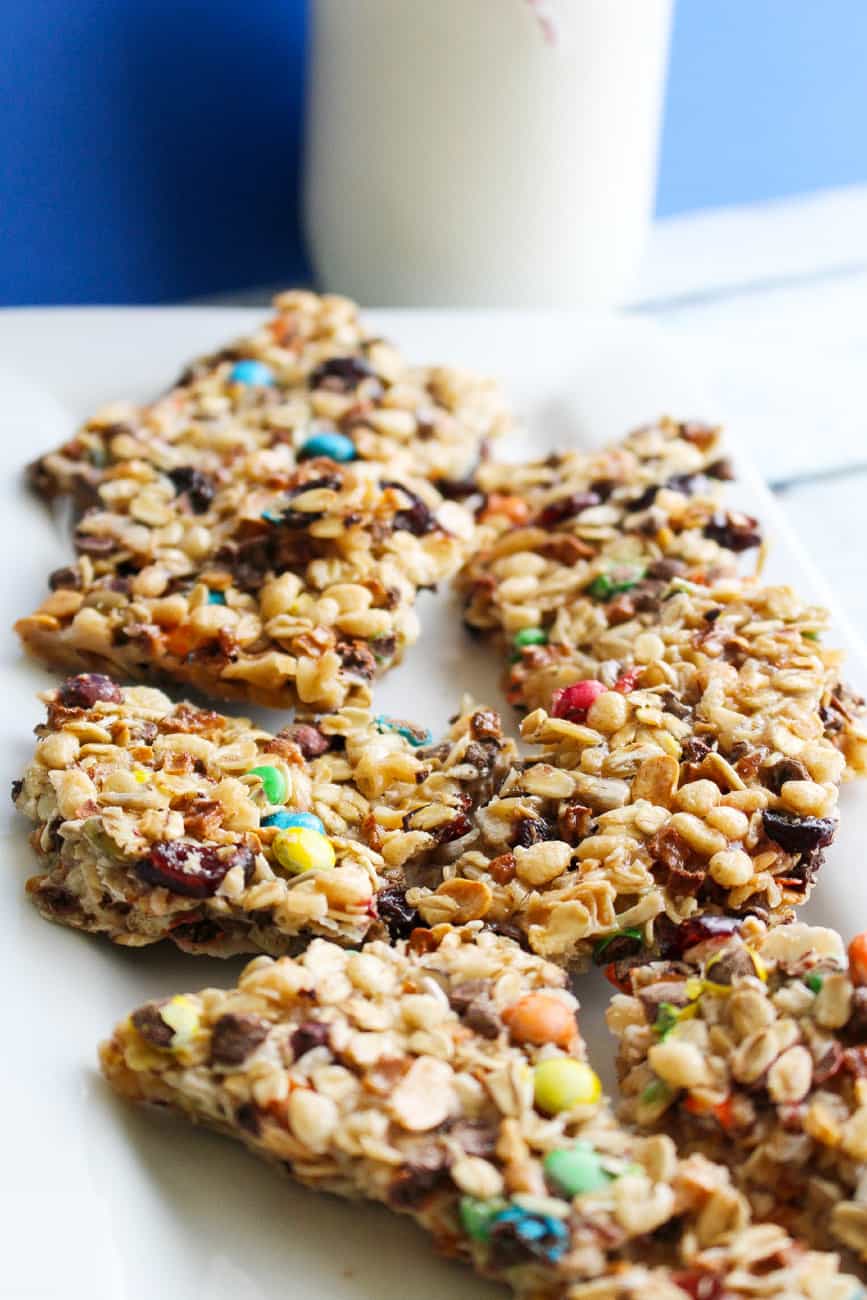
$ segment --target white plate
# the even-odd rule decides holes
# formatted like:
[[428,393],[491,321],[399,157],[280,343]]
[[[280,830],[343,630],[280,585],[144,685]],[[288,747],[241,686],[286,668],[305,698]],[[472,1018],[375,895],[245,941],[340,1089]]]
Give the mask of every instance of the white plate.
[[[6,809],[3,824],[7,882],[0,922],[7,972],[0,1031],[4,1068],[0,1089],[4,1119],[3,1222],[16,1228],[6,1241],[0,1273],[0,1296],[12,1300],[164,1300],[270,1300],[279,1295],[335,1300],[402,1300],[410,1286],[415,1300],[503,1294],[432,1257],[420,1233],[385,1211],[314,1196],[278,1178],[231,1143],[130,1109],[112,1099],[95,1070],[95,1045],[128,1009],[148,998],[210,983],[229,984],[243,964],[190,957],[162,948],[129,952],[44,923],[24,898],[22,883],[33,867],[24,820]],[[0,313],[2,407],[0,447],[0,554],[4,555],[3,624],[35,607],[49,571],[68,560],[68,544],[49,514],[23,492],[21,464],[68,436],[79,419],[110,397],[148,395],[167,385],[187,358],[244,330],[258,314],[244,310],[87,310]],[[483,367],[503,378],[530,432],[512,439],[511,454],[528,455],[612,437],[662,411],[713,418],[713,399],[648,323],[605,316],[375,312],[376,323],[412,356]],[[464,688],[503,708],[496,660],[465,636],[446,592],[420,601],[425,637],[379,690],[378,705],[440,729]],[[860,851],[867,829],[864,798],[852,787],[844,793],[842,827],[824,868],[811,917],[835,924],[848,935],[867,921],[867,890]],[[19,774],[32,749],[32,728],[42,715],[33,693],[51,682],[48,674],[23,660],[7,632],[0,661],[4,786]],[[775,542],[769,574],[824,602],[828,594],[770,498],[739,455],[742,479],[731,491],[740,506],[762,518]],[[596,975],[581,982],[585,1029],[598,1067],[609,1076],[611,1049],[601,1021],[606,987]],[[855,685],[867,686],[867,667],[860,647],[839,622]]]

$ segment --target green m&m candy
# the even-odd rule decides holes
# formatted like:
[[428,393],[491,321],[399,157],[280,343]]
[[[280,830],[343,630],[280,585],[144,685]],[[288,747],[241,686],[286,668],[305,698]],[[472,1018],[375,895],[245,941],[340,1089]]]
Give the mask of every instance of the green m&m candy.
[[600,1190],[611,1181],[611,1176],[603,1169],[599,1156],[588,1143],[580,1142],[571,1147],[549,1152],[543,1162],[545,1174],[552,1186],[563,1195],[570,1197]]
[[288,783],[283,771],[271,765],[260,765],[249,770],[248,775],[259,777],[265,797],[269,804],[278,805],[285,802],[288,792]]

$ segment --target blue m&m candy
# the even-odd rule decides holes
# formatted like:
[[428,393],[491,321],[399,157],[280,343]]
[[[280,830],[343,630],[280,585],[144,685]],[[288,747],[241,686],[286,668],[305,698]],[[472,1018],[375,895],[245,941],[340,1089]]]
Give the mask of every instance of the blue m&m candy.
[[299,450],[298,458],[303,460],[315,457],[326,457],[338,462],[347,462],[356,458],[357,454],[356,447],[350,438],[338,432],[323,431],[315,434],[306,440]]
[[229,382],[251,386],[268,386],[274,384],[274,375],[270,368],[264,363],[254,359],[244,359],[235,363],[229,373]]
[[313,813],[304,811],[292,812],[281,810],[262,818],[261,825],[265,827],[272,826],[284,829],[295,827],[301,827],[324,834],[324,826],[321,820]]

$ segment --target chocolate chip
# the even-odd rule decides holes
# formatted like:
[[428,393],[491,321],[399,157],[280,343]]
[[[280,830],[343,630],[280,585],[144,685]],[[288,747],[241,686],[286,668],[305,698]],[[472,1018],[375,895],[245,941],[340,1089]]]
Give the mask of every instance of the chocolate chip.
[[186,494],[192,511],[198,514],[206,512],[213,500],[216,493],[216,489],[213,479],[198,469],[190,466],[183,466],[169,471],[168,475],[178,494]]
[[677,559],[661,558],[653,561],[648,565],[646,576],[650,578],[668,581],[687,572],[687,564]]
[[448,994],[449,1005],[458,1015],[462,1015],[475,999],[489,994],[490,988],[490,982],[482,979],[471,979],[463,981],[451,987]]
[[170,1046],[174,1035],[175,1030],[162,1019],[159,1005],[151,1003],[139,1008],[132,1013],[131,1019],[132,1023],[141,1036],[152,1045],[159,1048],[166,1048]]
[[736,977],[743,976],[754,976],[756,972],[751,956],[745,947],[741,944],[733,944],[725,949],[714,963],[708,976],[715,984],[726,985],[731,985]]
[[412,503],[410,507],[397,510],[392,518],[392,527],[394,531],[406,531],[416,536],[423,536],[438,530],[440,526],[426,503],[413,491],[401,483],[390,481],[383,481],[381,487],[397,489],[409,498]]
[[212,1031],[210,1060],[212,1064],[236,1066],[241,1065],[246,1059],[268,1036],[270,1025],[256,1016],[226,1013],[217,1020]]
[[394,1178],[388,1189],[388,1203],[395,1209],[407,1209],[418,1206],[427,1196],[448,1179],[444,1156],[438,1164],[409,1163]]
[[406,889],[401,887],[392,887],[381,891],[376,897],[376,908],[380,919],[385,925],[392,942],[408,938],[414,929],[423,925],[422,918],[416,909],[406,902]]
[[846,1025],[847,1033],[858,1038],[864,1038],[867,1034],[867,987],[858,987],[853,990],[850,1007],[850,1015]]
[[832,842],[837,824],[829,818],[798,817],[793,814],[765,809],[762,814],[763,827],[767,836],[790,854],[809,853],[815,849],[825,847]]
[[316,1021],[308,1021],[301,1024],[292,1034],[289,1043],[293,1056],[296,1061],[308,1052],[319,1047],[328,1046],[330,1037],[329,1025]]
[[697,764],[701,762],[711,751],[712,745],[701,737],[695,736],[685,740],[682,747],[681,756],[682,761]]
[[654,869],[659,870],[669,891],[676,897],[693,896],[699,892],[707,875],[706,863],[689,845],[676,829],[666,825],[648,841],[647,847],[653,860]]
[[58,695],[61,704],[68,709],[76,708],[89,709],[98,701],[121,703],[123,698],[120,688],[107,675],[95,674],[81,674],[67,678],[59,688]]
[[376,675],[377,667],[376,661],[372,652],[367,644],[361,640],[339,641],[335,647],[336,652],[340,658],[345,673],[366,683],[373,680]]
[[705,473],[710,477],[720,481],[733,481],[736,476],[733,462],[728,458],[724,457],[716,460],[706,467]]
[[502,1022],[496,1010],[495,1004],[488,998],[478,998],[470,1004],[463,1016],[463,1020],[466,1026],[484,1038],[492,1039],[497,1038],[502,1027]]
[[561,802],[558,813],[558,837],[574,847],[584,838],[590,834],[592,826],[592,809],[577,800]]
[[458,1120],[449,1125],[448,1132],[449,1139],[458,1143],[466,1154],[490,1159],[495,1153],[499,1135],[498,1127],[482,1121]]
[[261,1131],[261,1122],[260,1113],[256,1105],[250,1102],[241,1104],[235,1111],[235,1119],[239,1128],[253,1136],[258,1137]]
[[78,590],[81,586],[81,577],[76,567],[69,566],[58,568],[49,575],[49,586],[52,591],[64,589]]
[[499,714],[492,710],[480,709],[471,715],[469,727],[470,734],[475,740],[498,739],[502,736],[502,722]]
[[762,541],[761,529],[756,519],[740,512],[717,512],[704,528],[704,536],[731,551],[739,553],[760,545]]
[[363,357],[350,355],[330,358],[323,362],[311,372],[308,382],[311,389],[324,388],[339,392],[347,392],[355,390],[363,380],[374,374],[370,365]]
[[320,756],[329,749],[329,740],[318,728],[310,724],[298,723],[290,726],[281,735],[286,734],[288,738],[297,745],[305,759],[309,760]]
[[784,784],[791,780],[810,780],[810,774],[804,765],[795,759],[785,758],[764,769],[765,782],[774,793],[779,795]]
[[17,802],[24,788],[24,783],[23,779],[17,779],[12,781],[11,786],[11,797],[13,802]]

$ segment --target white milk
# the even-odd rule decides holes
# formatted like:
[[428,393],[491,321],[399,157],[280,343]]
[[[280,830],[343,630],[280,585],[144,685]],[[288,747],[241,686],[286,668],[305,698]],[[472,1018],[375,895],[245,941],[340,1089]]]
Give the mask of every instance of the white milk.
[[560,35],[555,46],[547,43],[526,0],[314,0],[305,200],[307,233],[315,267],[324,287],[352,295],[368,305],[566,306],[617,302],[628,292],[650,222],[672,0],[551,0]]

